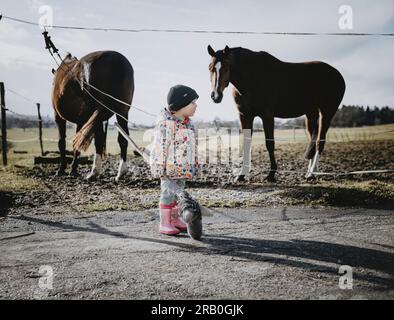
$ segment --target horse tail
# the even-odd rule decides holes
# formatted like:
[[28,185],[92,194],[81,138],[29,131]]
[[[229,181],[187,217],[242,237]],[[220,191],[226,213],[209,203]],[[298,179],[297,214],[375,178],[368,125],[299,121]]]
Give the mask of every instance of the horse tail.
[[97,121],[100,114],[100,110],[95,110],[91,117],[88,120],[73,138],[73,149],[76,151],[86,151],[90,145],[92,140],[94,136],[94,133],[95,125]]

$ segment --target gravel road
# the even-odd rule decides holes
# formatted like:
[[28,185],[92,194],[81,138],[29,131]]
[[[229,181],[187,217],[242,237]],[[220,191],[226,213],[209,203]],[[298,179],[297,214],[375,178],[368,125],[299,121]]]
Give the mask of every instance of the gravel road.
[[[157,234],[158,217],[156,210],[114,212],[110,211],[92,215],[11,214],[0,219],[0,299],[7,299],[196,299],[394,299],[394,216],[392,210],[295,207],[253,208],[224,208],[207,210],[203,215],[204,233],[202,241],[193,241],[185,234],[175,237]],[[352,289],[348,277],[345,282],[338,270],[345,265],[352,267]],[[344,276],[351,276],[346,268]],[[349,287],[340,289],[340,283]]]

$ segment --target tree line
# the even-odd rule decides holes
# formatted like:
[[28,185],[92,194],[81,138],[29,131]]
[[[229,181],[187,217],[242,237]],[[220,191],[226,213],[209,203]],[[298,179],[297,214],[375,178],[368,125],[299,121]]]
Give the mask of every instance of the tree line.
[[382,108],[374,107],[372,108],[368,106],[366,108],[359,106],[350,105],[348,106],[343,106],[337,113],[334,118],[332,122],[333,126],[342,127],[353,127],[373,125],[388,124],[394,123],[394,110],[386,106]]
[[[376,106],[372,107],[367,106],[367,107],[355,105],[343,105],[337,112],[332,121],[331,126],[336,127],[353,127],[388,124],[394,123],[394,109],[387,106],[380,108]],[[23,117],[7,114],[7,128],[38,128],[38,119],[34,116],[29,116]],[[196,127],[199,128],[210,128],[215,127],[220,128],[238,128],[240,127],[238,119],[227,121],[217,117],[212,121],[195,121]],[[305,126],[305,117],[300,117],[286,121],[276,119],[275,123],[275,127],[281,129],[290,128],[293,126]],[[56,122],[47,116],[42,122],[43,128],[47,128],[56,127]],[[135,130],[142,130],[153,127],[134,123],[128,126]],[[260,120],[254,122],[254,128],[257,130],[262,130],[262,123]],[[67,128],[74,128],[73,124],[67,122]],[[113,129],[111,125],[109,129]]]
[[[336,113],[331,123],[331,127],[356,127],[365,126],[386,124],[390,124],[394,123],[394,109],[387,106],[380,108],[376,106],[372,107],[367,106],[367,107],[355,105],[343,105]],[[286,122],[287,125],[291,125],[300,126],[304,125],[305,121],[305,117],[300,117]]]

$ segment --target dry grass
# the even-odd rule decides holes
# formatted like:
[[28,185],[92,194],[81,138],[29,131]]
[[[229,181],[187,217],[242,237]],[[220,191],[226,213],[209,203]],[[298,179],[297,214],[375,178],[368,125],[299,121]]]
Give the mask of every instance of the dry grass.
[[5,169],[4,168],[0,170],[0,192],[21,192],[36,191],[45,190],[46,188],[44,184],[38,180],[34,179],[18,174],[18,169],[14,167],[9,167]]
[[[148,191],[155,191],[157,187],[152,187],[145,170],[137,179],[133,175],[133,184],[139,181],[141,187],[134,187],[124,198],[121,192],[128,188],[127,184],[121,185],[104,184],[93,186],[98,194],[92,201],[83,196],[81,202],[76,202],[71,190],[75,190],[75,185],[65,188],[63,180],[48,180],[48,174],[53,174],[53,169],[42,168],[45,172],[41,178],[27,174],[33,170],[33,157],[41,154],[38,141],[28,141],[20,143],[14,143],[8,154],[9,166],[0,170],[0,215],[17,205],[28,208],[33,201],[36,209],[54,195],[48,188],[54,181],[59,184],[53,186],[57,191],[63,190],[64,194],[79,211],[88,212],[96,212],[110,210],[135,210],[157,206],[156,196],[146,197]],[[330,179],[326,178],[307,184],[304,179],[290,180],[282,175],[279,183],[272,185],[273,191],[269,194],[258,194],[247,200],[201,200],[202,205],[233,207],[245,206],[306,205],[354,206],[373,207],[392,205],[394,201],[394,185],[390,177],[378,181],[377,177],[363,176],[347,179]],[[378,168],[391,168],[392,146],[394,139],[394,124],[361,128],[331,128],[327,139],[333,143],[328,143],[322,163],[322,168],[326,165],[329,170],[344,171],[349,169]],[[307,140],[303,129],[291,130],[275,130],[278,143],[276,152],[279,163],[290,168],[304,168],[305,164],[302,154]],[[261,159],[259,163],[254,163],[253,172],[257,173],[268,168],[268,160],[264,145],[264,132],[257,132],[253,139],[254,159]],[[8,129],[8,137],[12,140],[28,140],[38,136],[38,131],[34,129]],[[44,129],[44,150],[57,151],[57,129]],[[118,154],[117,131],[112,129],[108,134],[107,153]],[[131,131],[131,135],[139,145],[146,146],[149,142],[149,132]],[[67,148],[70,149],[74,130],[68,129]],[[371,152],[379,144],[380,156],[373,156]],[[114,205],[109,199],[115,196],[123,200]],[[59,200],[54,206],[58,206],[61,213],[65,203]],[[93,154],[95,146],[90,146],[85,155]],[[102,196],[103,189],[108,189],[108,199]],[[27,151],[25,154],[14,153],[14,150]],[[111,157],[111,168],[112,167],[116,157]],[[339,158],[337,154],[346,154],[346,157]],[[258,181],[259,187],[268,185]],[[197,188],[206,186],[201,182]],[[43,212],[49,209],[42,207]],[[257,182],[251,180],[251,185]],[[134,201],[129,200],[132,195]]]

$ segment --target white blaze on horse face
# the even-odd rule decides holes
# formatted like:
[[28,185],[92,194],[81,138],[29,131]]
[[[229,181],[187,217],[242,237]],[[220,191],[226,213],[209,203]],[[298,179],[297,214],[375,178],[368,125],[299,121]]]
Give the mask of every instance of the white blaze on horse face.
[[214,98],[217,99],[218,99],[219,96],[218,91],[220,75],[221,63],[222,62],[218,62],[218,64],[217,62],[215,66],[216,72],[215,72],[216,74],[215,85]]

